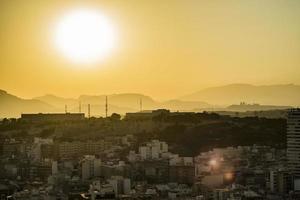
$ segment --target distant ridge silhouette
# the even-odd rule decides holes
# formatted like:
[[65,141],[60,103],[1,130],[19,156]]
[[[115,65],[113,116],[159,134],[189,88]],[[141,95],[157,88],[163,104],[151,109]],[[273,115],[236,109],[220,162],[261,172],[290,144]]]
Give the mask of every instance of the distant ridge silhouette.
[[180,98],[180,99],[188,101],[203,101],[207,102],[211,104],[221,105],[225,105],[238,104],[239,102],[256,103],[268,105],[300,106],[300,86],[292,84],[272,85],[261,85],[259,86],[247,84],[231,84],[223,86],[207,88],[197,92]]
[[3,90],[0,90],[0,118],[9,117],[19,117],[21,113],[30,112],[50,112],[54,111],[54,107],[46,103],[36,99],[23,99],[16,96],[10,94]]
[[[104,116],[105,112],[104,106],[105,102],[105,95],[82,95],[77,98],[64,98],[49,94],[31,99],[23,99],[12,95],[1,89],[0,94],[0,118],[9,117],[20,117],[20,114],[28,112],[32,113],[47,112],[64,112],[65,105],[68,105],[68,112],[79,112],[79,102],[81,102],[81,111],[87,113],[87,105],[91,104],[91,116]],[[164,102],[160,102],[156,101],[150,97],[142,94],[132,93],[124,93],[120,94],[116,94],[108,95],[109,114],[116,113],[124,114],[127,112],[136,112],[140,111],[140,99],[143,103],[143,110],[151,110],[161,108],[169,109],[173,111],[191,111],[195,109],[199,109],[211,107],[208,103],[195,101],[190,101],[172,100]]]
[[[223,86],[208,88],[192,94],[183,97],[162,102],[157,101],[150,97],[142,94],[134,93],[125,93],[108,95],[109,114],[116,112],[124,115],[127,112],[136,112],[140,111],[140,101],[142,98],[143,106],[143,110],[151,110],[161,108],[169,109],[172,111],[200,111],[204,109],[213,110],[223,109],[231,105],[238,105],[241,101],[250,104],[258,103],[262,106],[249,106],[245,108],[250,110],[261,109],[265,110],[272,109],[283,109],[287,106],[300,106],[300,86],[292,84],[282,85],[276,85],[256,86],[248,84],[231,84]],[[77,98],[64,98],[49,94],[31,99],[23,99],[8,93],[4,90],[0,90],[0,118],[9,117],[20,117],[20,114],[28,112],[34,113],[43,112],[64,112],[65,105],[68,105],[68,112],[78,112],[79,100],[82,105],[82,112],[87,112],[87,104],[91,104],[91,116],[104,116],[105,111],[104,107],[106,95],[82,95]],[[230,106],[227,110],[237,110],[244,111],[244,106]]]

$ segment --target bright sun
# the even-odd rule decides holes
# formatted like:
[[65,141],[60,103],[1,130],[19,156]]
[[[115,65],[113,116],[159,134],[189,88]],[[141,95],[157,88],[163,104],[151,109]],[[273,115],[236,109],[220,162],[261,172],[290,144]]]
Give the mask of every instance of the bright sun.
[[115,40],[115,33],[111,23],[103,16],[97,11],[91,10],[75,10],[65,15],[58,24],[56,28],[55,37],[55,41],[56,45],[63,54],[75,62],[82,63],[88,63],[95,62],[102,59],[111,51],[114,46]]

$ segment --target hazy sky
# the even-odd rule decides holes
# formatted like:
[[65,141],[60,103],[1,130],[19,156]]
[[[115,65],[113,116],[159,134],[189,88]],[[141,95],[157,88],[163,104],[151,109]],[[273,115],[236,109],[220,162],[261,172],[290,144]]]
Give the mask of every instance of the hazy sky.
[[[101,1],[25,0],[0,0],[0,88],[23,97],[31,97],[50,93],[63,96],[75,97],[81,94],[106,94],[126,92],[137,92],[152,96],[157,99],[173,98],[196,91],[208,86],[214,86],[232,83],[270,84],[292,83],[300,84],[300,0],[163,0],[113,0]],[[89,8],[98,9],[113,22],[113,26],[117,29],[118,41],[116,47],[106,59],[90,66],[75,64],[60,54],[54,44],[53,37],[53,28],[65,13],[77,8]]]

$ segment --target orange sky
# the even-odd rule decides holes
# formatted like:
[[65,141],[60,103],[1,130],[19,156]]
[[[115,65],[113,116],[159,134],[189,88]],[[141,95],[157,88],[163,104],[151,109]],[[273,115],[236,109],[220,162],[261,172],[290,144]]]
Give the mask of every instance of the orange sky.
[[[22,97],[32,97],[50,93],[62,96],[75,97],[81,94],[106,94],[126,92],[137,92],[152,96],[157,99],[173,98],[199,90],[205,87],[234,83],[269,84],[291,83],[300,84],[300,1],[294,0],[227,0],[152,0],[119,0],[95,1],[88,0],[82,1],[42,0],[2,0],[0,4],[0,88]],[[97,9],[112,21],[117,30],[118,40],[116,47],[106,59],[91,66],[75,64],[60,54],[53,43],[53,28],[65,12],[78,8],[90,8]]]

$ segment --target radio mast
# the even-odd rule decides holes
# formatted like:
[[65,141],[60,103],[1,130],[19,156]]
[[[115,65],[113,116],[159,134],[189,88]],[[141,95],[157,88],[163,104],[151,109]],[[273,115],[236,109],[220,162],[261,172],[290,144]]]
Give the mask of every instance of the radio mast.
[[105,116],[107,119],[108,113],[108,98],[106,95],[105,104]]

